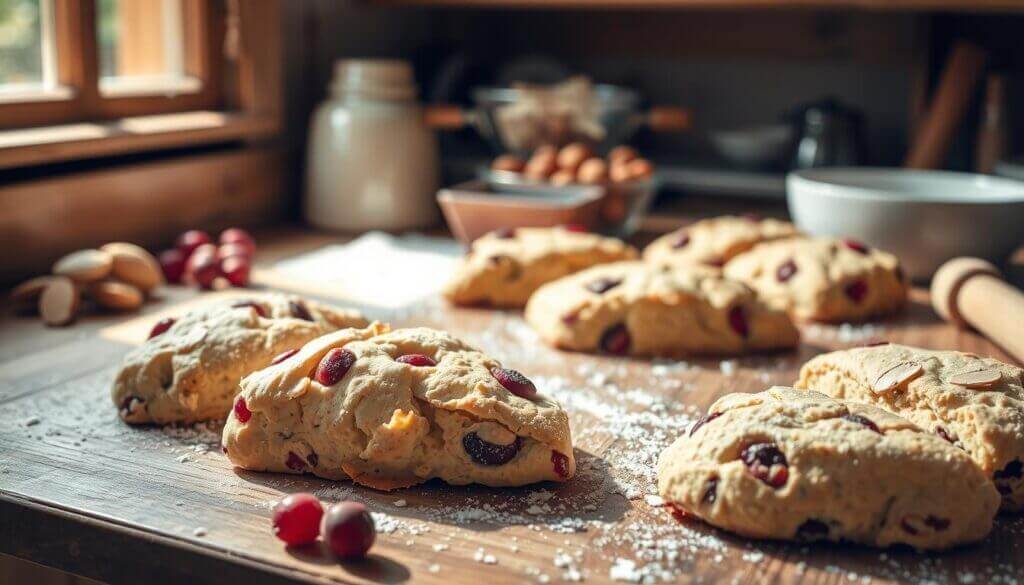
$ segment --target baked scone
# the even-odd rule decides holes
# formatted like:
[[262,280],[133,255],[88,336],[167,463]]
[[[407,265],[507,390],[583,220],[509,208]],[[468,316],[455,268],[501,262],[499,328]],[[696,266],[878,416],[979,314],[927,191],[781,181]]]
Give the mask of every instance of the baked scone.
[[993,359],[956,351],[933,351],[894,344],[887,344],[833,352],[817,356],[802,367],[796,387],[816,390],[837,398],[870,403],[899,415],[965,450],[993,481],[1002,498],[1002,509],[1015,512],[1024,508],[1024,369]]
[[525,310],[525,318],[546,342],[560,348],[579,351],[601,351],[614,354],[647,355],[721,355],[793,347],[799,343],[799,333],[786,313],[767,308],[746,285],[722,277],[716,269],[694,265],[655,265],[638,261],[630,261],[597,266],[545,285],[532,296]]
[[251,470],[313,474],[330,479],[348,479],[381,490],[408,487],[435,478],[457,485],[476,483],[492,486],[517,486],[546,480],[566,481],[576,473],[568,417],[557,403],[537,393],[534,384],[517,371],[504,369],[499,362],[446,333],[424,327],[390,331],[376,323],[367,328],[341,330],[309,342],[297,354],[245,378],[223,435],[223,448],[236,466]]
[[744,536],[769,539],[846,541],[881,547],[902,543],[920,549],[941,549],[982,539],[989,533],[1000,498],[982,471],[966,454],[935,435],[924,432],[906,420],[870,405],[833,400],[819,393],[776,387],[757,394],[731,394],[719,399],[695,425],[662,453],[658,466],[659,494],[672,506],[683,513]]
[[344,327],[365,327],[369,322],[357,311],[336,308],[290,295],[264,294],[242,299],[228,300],[195,310],[176,319],[167,319],[157,324],[147,341],[127,354],[113,384],[111,395],[122,419],[130,423],[183,423],[224,418],[228,413],[242,377],[269,364],[274,357],[324,334]]
[[664,235],[647,246],[643,253],[643,260],[654,263],[674,263],[699,264],[721,267],[734,257],[759,243],[792,237],[799,234],[791,223],[772,219],[762,219],[756,216],[722,216],[703,220]]
[[902,308],[906,301],[908,285],[896,256],[854,241],[828,238],[797,238],[761,244],[729,261],[724,270],[725,276],[748,283],[770,306],[790,311],[797,319],[830,322],[854,321],[890,314]]
[[522,228],[502,230],[485,235],[473,242],[470,252],[463,258],[443,294],[453,303],[459,305],[484,305],[509,308],[522,308],[537,288],[546,283],[594,265],[638,257],[636,249],[619,240],[577,230],[570,227]]

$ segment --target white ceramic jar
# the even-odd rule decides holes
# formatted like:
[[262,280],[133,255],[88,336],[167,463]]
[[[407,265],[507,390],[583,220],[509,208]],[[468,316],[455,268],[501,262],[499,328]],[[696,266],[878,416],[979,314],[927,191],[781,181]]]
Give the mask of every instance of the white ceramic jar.
[[437,137],[424,123],[422,111],[416,101],[417,90],[409,64],[403,61],[358,59],[336,61],[329,98],[319,105],[312,118],[307,159],[305,217],[311,225],[335,230],[360,231],[371,229],[398,230],[432,225],[440,219],[434,196],[440,184]]

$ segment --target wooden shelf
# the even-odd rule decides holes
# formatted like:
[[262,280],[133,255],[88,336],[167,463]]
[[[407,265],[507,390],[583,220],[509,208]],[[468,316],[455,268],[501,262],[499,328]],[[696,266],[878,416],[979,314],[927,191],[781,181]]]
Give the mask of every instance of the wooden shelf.
[[626,9],[649,8],[690,8],[729,9],[750,8],[773,9],[833,9],[879,11],[955,11],[974,12],[997,11],[1024,11],[1024,0],[368,0],[372,3],[382,5],[435,6],[477,8],[571,8]]

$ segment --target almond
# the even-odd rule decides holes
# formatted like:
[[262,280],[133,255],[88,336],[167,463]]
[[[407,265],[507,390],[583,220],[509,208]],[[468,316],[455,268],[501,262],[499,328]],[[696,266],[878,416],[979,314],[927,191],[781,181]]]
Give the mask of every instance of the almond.
[[74,282],[70,278],[60,277],[55,279],[46,286],[39,299],[39,311],[45,323],[52,326],[62,326],[70,323],[75,319],[79,303],[79,292]]
[[84,249],[69,254],[63,257],[54,264],[52,271],[55,275],[66,276],[79,283],[86,283],[99,280],[109,275],[113,265],[113,259],[111,255],[103,251],[92,249]]
[[110,276],[114,278],[137,288],[146,294],[164,283],[162,271],[156,258],[144,249],[134,244],[123,242],[115,242],[104,246],[99,249],[111,255],[113,262]]
[[982,369],[984,370],[960,373],[954,375],[949,378],[950,383],[972,389],[984,388],[993,385],[1001,380],[1002,376],[1001,372],[996,369]]
[[33,303],[37,301],[48,284],[62,277],[48,276],[40,276],[31,279],[20,284],[13,289],[10,294],[11,301],[16,304]]
[[143,304],[144,298],[142,291],[133,285],[113,280],[105,280],[91,284],[89,288],[89,293],[98,306],[108,309],[118,311],[125,311],[136,310]]
[[903,362],[893,366],[881,374],[876,380],[872,386],[872,391],[876,393],[882,393],[890,391],[914,379],[923,372],[923,367],[920,363],[907,362]]

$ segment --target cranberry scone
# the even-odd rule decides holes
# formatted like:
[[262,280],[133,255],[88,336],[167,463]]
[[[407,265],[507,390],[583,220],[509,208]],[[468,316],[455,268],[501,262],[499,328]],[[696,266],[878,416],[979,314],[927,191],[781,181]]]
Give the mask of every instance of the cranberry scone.
[[790,223],[773,219],[763,219],[756,216],[723,216],[703,220],[662,236],[647,246],[643,253],[644,261],[656,263],[674,263],[697,264],[720,267],[737,255],[760,243],[798,236],[796,228]]
[[757,394],[731,394],[720,398],[696,424],[662,453],[658,466],[659,492],[666,502],[684,514],[698,517],[710,524],[748,537],[804,541],[824,540],[853,542],[878,547],[903,544],[919,549],[942,549],[979,540],[989,534],[1000,497],[981,469],[964,452],[902,418],[870,405],[834,400],[819,393],[776,387]]
[[744,284],[724,278],[715,269],[696,265],[655,265],[634,260],[597,266],[545,285],[532,296],[525,310],[526,320],[546,342],[560,348],[578,351],[598,351],[621,355],[723,355],[795,347],[799,341],[799,334],[786,312],[770,309],[759,301],[753,291]]
[[903,417],[966,451],[993,481],[1001,496],[1003,510],[1019,512],[1024,507],[1024,369],[993,359],[956,351],[933,351],[894,344],[851,349],[820,355],[805,364],[795,385],[799,388],[816,390],[837,398],[873,404]]
[[761,244],[733,259],[724,269],[725,276],[748,283],[770,306],[790,311],[797,319],[829,322],[855,321],[894,313],[905,305],[909,287],[896,256],[852,240],[825,238],[799,238]]
[[470,252],[462,259],[443,294],[456,305],[484,305],[509,308],[522,308],[537,288],[546,283],[595,265],[638,257],[636,249],[620,240],[578,230],[572,226],[547,228],[522,228],[501,230],[487,234],[473,242]]
[[223,447],[232,464],[250,470],[312,474],[331,479],[347,479],[376,489],[387,490],[415,485],[436,478],[455,485],[477,483],[492,486],[517,486],[546,480],[566,481],[576,473],[568,417],[559,404],[538,393],[531,380],[444,332],[423,327],[390,331],[376,323],[367,328],[338,331],[309,342],[290,357],[246,377],[223,432]]
[[244,299],[225,300],[190,312],[176,319],[165,319],[157,323],[146,342],[128,353],[113,383],[111,395],[122,419],[130,423],[183,423],[224,418],[228,413],[242,377],[269,364],[277,355],[329,332],[348,327],[365,327],[369,322],[357,311],[337,308],[290,295],[266,294]]

